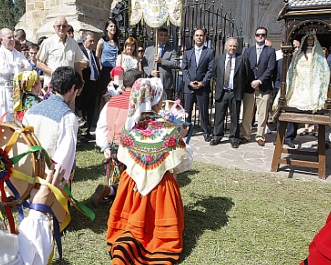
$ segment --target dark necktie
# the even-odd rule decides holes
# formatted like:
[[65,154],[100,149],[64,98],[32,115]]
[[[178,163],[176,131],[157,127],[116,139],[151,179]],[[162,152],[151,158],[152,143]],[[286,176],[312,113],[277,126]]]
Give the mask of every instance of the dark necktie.
[[224,77],[224,88],[228,88],[229,84],[230,75],[231,71],[231,64],[232,62],[231,57],[232,56],[228,57],[228,61],[226,67]]
[[90,53],[90,63],[92,67],[93,75],[95,80],[97,80],[99,76],[98,70],[93,57],[92,52],[91,50]]

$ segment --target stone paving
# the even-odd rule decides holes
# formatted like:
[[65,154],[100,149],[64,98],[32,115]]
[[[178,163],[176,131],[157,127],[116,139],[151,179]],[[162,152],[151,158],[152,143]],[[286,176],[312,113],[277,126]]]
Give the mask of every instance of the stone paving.
[[[232,148],[228,140],[227,133],[220,144],[215,146],[210,146],[204,139],[200,132],[194,132],[191,139],[190,144],[194,152],[194,161],[209,163],[225,167],[233,167],[253,171],[271,173],[271,163],[275,145],[272,143],[275,141],[276,131],[266,135],[266,143],[264,147],[259,146],[254,139],[254,132],[253,130],[251,141],[245,144],[240,145],[237,149]],[[319,179],[317,170],[312,168],[307,168],[284,165],[280,165],[278,172],[272,174],[284,174],[290,177],[303,176],[309,178]],[[317,147],[317,137],[310,135],[300,137],[299,132],[303,129],[299,130],[298,135],[294,141],[296,148],[312,151],[316,151]],[[326,171],[327,179],[321,181],[331,182],[331,162],[330,164],[331,149],[326,149],[326,161],[327,167]],[[310,161],[316,161],[316,157],[311,157],[307,156],[303,159]]]

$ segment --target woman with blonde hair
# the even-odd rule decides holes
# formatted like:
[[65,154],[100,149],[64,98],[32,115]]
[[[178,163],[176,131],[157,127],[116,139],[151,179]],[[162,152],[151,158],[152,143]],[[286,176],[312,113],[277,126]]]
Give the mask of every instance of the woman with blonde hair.
[[116,62],[116,66],[120,66],[123,67],[124,71],[125,72],[130,69],[136,69],[141,71],[142,69],[141,63],[138,57],[137,52],[137,42],[135,38],[131,37],[130,37],[125,41],[124,46],[124,48],[122,52],[117,58]]

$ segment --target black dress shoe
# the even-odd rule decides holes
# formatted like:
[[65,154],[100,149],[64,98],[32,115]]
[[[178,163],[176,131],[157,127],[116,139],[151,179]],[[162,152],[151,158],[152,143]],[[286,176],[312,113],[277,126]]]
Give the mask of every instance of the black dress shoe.
[[291,148],[295,148],[295,146],[293,142],[291,141],[286,141],[285,144]]
[[204,135],[204,139],[206,142],[210,142],[212,139],[211,135]]
[[240,138],[239,141],[240,144],[244,144],[248,142],[249,142],[246,138],[242,137],[244,138]]
[[221,142],[220,138],[219,140],[212,139],[210,142],[210,145],[214,146],[220,144]]
[[238,142],[231,142],[232,149],[233,148],[238,148],[239,146]]

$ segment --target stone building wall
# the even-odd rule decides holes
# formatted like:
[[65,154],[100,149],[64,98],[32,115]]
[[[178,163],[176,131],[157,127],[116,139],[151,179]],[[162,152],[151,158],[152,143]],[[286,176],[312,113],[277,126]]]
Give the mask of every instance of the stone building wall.
[[42,1],[30,0],[26,0],[26,12],[15,28],[24,28],[27,34],[27,39],[36,42],[39,37],[44,36],[48,36],[54,33],[53,25],[56,17],[61,16],[65,16],[70,24],[72,25],[75,31],[75,38],[78,39],[81,35],[82,31],[90,30],[98,35],[101,35],[106,21],[109,17],[112,0],[46,0]]
[[[65,16],[70,24],[74,27],[76,40],[80,37],[82,31],[90,30],[101,36],[105,22],[110,15],[110,11],[113,0],[46,0],[42,1],[30,0],[26,0],[26,13],[16,27],[25,29],[27,33],[27,38],[32,41],[36,41],[40,36],[54,34],[53,26],[55,18],[60,15]],[[282,29],[284,25],[283,21],[277,21],[277,17],[279,12],[284,5],[284,1],[280,0],[222,0],[223,7],[226,12],[230,13],[239,27],[242,25],[242,29],[244,38],[244,42],[248,45],[254,45],[254,35],[256,27],[261,26],[265,26],[269,32],[268,37],[273,43],[273,47],[278,49],[282,40]],[[208,3],[214,0],[207,0]]]

